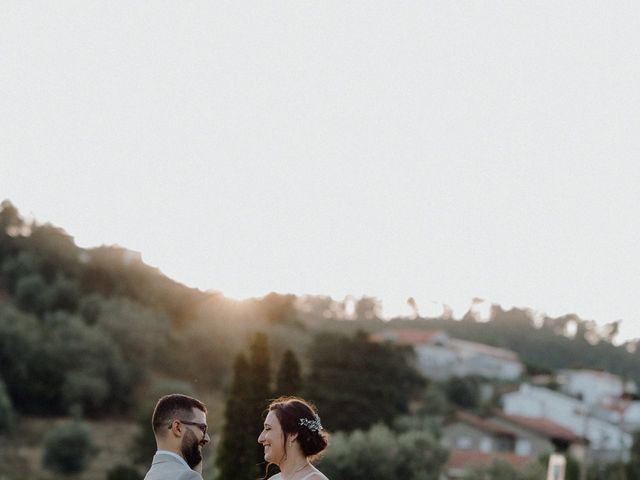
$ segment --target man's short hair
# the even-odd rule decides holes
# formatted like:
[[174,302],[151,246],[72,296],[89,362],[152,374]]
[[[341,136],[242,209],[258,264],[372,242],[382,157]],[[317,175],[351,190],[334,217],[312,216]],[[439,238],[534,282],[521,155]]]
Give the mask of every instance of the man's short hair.
[[194,398],[180,394],[170,394],[160,398],[155,407],[152,417],[152,428],[157,435],[164,426],[165,430],[173,420],[182,420],[187,421],[192,420],[194,408],[201,410],[206,414],[207,412],[206,406],[200,401]]

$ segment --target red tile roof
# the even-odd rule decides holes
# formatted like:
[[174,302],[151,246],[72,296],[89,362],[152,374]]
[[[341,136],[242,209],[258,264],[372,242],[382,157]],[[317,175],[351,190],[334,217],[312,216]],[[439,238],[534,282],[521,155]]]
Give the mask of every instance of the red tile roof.
[[571,431],[562,426],[544,418],[538,417],[529,417],[517,415],[508,415],[497,411],[496,415],[501,418],[520,427],[531,430],[551,439],[557,439],[572,443],[587,443],[586,439],[575,434]]
[[452,469],[462,469],[477,466],[488,466],[495,460],[500,460],[508,463],[516,469],[521,470],[527,464],[535,460],[535,457],[531,456],[516,455],[515,453],[507,452],[501,452],[485,453],[480,451],[468,450],[452,449],[447,464],[447,468]]
[[457,411],[455,417],[457,421],[463,422],[485,431],[489,432],[496,435],[502,435],[511,437],[515,437],[514,433],[487,420],[467,412]]

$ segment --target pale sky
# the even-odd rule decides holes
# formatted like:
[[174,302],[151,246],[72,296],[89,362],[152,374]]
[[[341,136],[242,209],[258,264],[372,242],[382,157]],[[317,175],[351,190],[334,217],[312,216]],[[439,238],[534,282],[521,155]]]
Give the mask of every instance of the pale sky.
[[0,16],[0,197],[10,199],[24,215],[65,228],[83,248],[114,243],[141,252],[144,260],[180,282],[237,298],[279,293],[373,296],[382,299],[385,315],[409,314],[406,298],[413,295],[424,314],[443,301],[462,314],[475,296],[506,306],[530,307],[554,316],[571,313],[602,323],[622,319],[622,338],[640,337],[640,2],[535,1],[349,2],[74,1],[36,2],[4,0]]

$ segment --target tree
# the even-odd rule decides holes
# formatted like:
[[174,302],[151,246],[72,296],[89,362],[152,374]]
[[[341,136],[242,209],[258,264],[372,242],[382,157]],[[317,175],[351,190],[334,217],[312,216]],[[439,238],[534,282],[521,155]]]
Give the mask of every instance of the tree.
[[459,407],[466,409],[474,409],[480,404],[480,388],[477,379],[473,377],[453,377],[445,382],[445,390],[448,400]]
[[257,443],[257,435],[253,438],[254,425],[249,424],[250,420],[247,414],[247,408],[250,402],[250,366],[244,354],[240,353],[236,358],[234,365],[234,373],[231,387],[226,404],[222,438],[218,448],[216,462],[218,469],[218,479],[227,480],[247,478],[256,478],[257,471],[254,459],[254,443]]
[[311,368],[305,396],[316,403],[326,426],[330,431],[341,430],[350,431],[359,428],[366,428],[378,422],[391,423],[394,417],[407,411],[409,401],[425,386],[425,380],[410,364],[411,350],[389,344],[370,342],[364,334],[358,334],[352,338],[339,335],[323,333],[316,336],[310,351]]
[[257,302],[258,311],[264,316],[269,323],[274,324],[288,324],[295,323],[296,320],[295,295],[290,294],[286,295],[282,295],[272,292]]
[[0,378],[0,432],[6,431],[10,429],[13,425],[14,419],[14,415],[12,403],[10,398],[7,392],[2,378]]
[[129,465],[120,464],[107,471],[106,480],[143,480],[143,475],[139,472],[137,468]]
[[293,351],[287,350],[284,354],[277,375],[275,396],[287,396],[300,395],[302,388],[302,380],[300,364],[296,356]]
[[269,399],[272,395],[270,387],[270,355],[267,335],[258,332],[253,338],[249,348],[249,362],[243,354],[237,355],[234,367],[234,374],[231,389],[226,403],[225,418],[221,442],[217,455],[218,478],[226,480],[230,479],[255,478],[258,473],[258,465],[264,463],[263,448],[256,442],[262,426],[263,413]]
[[62,425],[54,429],[45,437],[44,444],[43,466],[58,473],[67,474],[75,474],[84,471],[88,465],[91,458],[95,451],[91,432],[86,424],[76,418],[68,423]]
[[45,302],[45,293],[47,286],[41,275],[37,273],[34,273],[29,275],[22,277],[17,281],[16,288],[16,299],[20,308],[26,311],[41,314],[46,310]]
[[638,430],[633,433],[633,441],[632,446],[630,450],[630,457],[629,461],[627,465],[627,478],[632,479],[640,478],[640,430]]
[[355,308],[355,315],[356,319],[363,320],[371,320],[375,319],[380,318],[381,314],[381,305],[378,299],[374,297],[363,296],[358,300],[356,301]]
[[448,456],[447,452],[429,432],[414,430],[398,434],[386,426],[378,424],[367,431],[357,430],[351,433],[338,432],[332,436],[331,446],[321,461],[320,468],[329,478],[356,480],[385,480],[392,479],[415,480],[437,480]]
[[271,388],[270,363],[270,353],[267,336],[263,333],[257,333],[254,337],[250,347],[249,380],[249,398],[246,412],[248,424],[251,428],[251,434],[254,460],[254,464],[260,464],[264,462],[264,454],[262,446],[257,443],[257,437],[262,429],[263,417],[263,413],[270,398],[273,396]]
[[498,480],[523,480],[522,475],[511,465],[503,460],[497,459],[492,462],[488,466],[467,468],[463,478],[465,480],[483,480],[487,479]]

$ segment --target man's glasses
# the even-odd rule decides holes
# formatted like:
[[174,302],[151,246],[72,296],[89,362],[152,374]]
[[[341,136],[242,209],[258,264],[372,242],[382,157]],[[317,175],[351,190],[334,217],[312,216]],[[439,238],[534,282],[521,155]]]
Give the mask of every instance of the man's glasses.
[[[197,426],[202,432],[204,437],[206,434],[208,426],[206,424],[202,423],[188,421],[180,420],[176,420],[186,425]],[[168,429],[171,429],[173,424],[173,421],[172,421]]]

